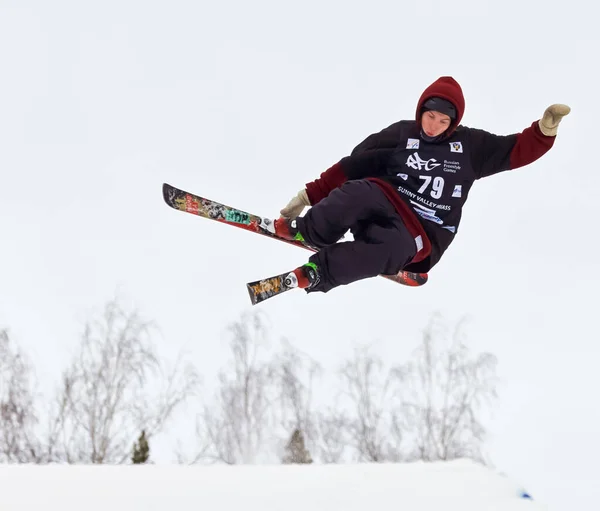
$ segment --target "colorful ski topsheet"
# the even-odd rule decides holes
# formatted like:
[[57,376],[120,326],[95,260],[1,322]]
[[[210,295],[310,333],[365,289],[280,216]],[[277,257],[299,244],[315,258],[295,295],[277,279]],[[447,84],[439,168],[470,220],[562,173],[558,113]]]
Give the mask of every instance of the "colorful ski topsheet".
[[199,196],[179,189],[165,183],[163,185],[163,198],[168,205],[175,209],[240,228],[313,251],[315,250],[298,241],[294,241],[283,239],[260,227],[265,222],[269,222],[269,220]]
[[[299,241],[289,240],[279,237],[261,227],[271,220],[199,196],[182,190],[163,182],[163,199],[171,208],[240,228],[315,252],[314,248],[305,245]],[[380,275],[387,279],[411,287],[421,286],[427,282],[428,274],[402,271],[395,275]]]
[[295,287],[288,285],[286,279],[290,272],[248,283],[246,285],[253,306],[265,300],[274,296],[279,295]]

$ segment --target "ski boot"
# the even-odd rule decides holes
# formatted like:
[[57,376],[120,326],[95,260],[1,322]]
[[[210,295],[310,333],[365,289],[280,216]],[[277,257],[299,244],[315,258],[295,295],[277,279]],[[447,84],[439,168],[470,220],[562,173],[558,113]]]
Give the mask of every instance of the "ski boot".
[[260,224],[260,228],[279,238],[290,241],[296,241],[308,247],[316,250],[316,247],[314,247],[306,241],[298,229],[296,219],[288,219],[282,217],[274,220],[263,218]]
[[313,289],[320,281],[320,277],[317,266],[313,262],[309,262],[294,270],[278,275],[252,282],[246,283],[247,288],[252,304],[255,305],[275,296],[296,288],[308,290]]
[[318,271],[317,265],[311,262],[308,262],[289,273],[284,280],[285,287],[292,288],[313,289],[320,281],[320,275]]

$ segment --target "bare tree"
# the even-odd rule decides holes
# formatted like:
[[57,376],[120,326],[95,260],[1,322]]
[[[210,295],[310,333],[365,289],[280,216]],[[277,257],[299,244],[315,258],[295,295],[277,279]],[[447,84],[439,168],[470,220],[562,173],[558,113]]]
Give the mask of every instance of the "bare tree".
[[348,451],[349,437],[349,432],[353,423],[348,414],[344,413],[336,403],[332,406],[324,407],[316,412],[313,422],[314,428],[312,449],[316,456],[322,463],[335,464],[343,462]]
[[23,353],[12,343],[6,330],[0,330],[0,463],[26,463],[37,462],[40,458],[41,447],[37,441],[35,431],[39,419],[36,412],[33,385],[33,368]]
[[273,401],[272,384],[273,371],[269,363],[261,358],[262,351],[267,345],[267,329],[261,313],[243,315],[241,319],[229,325],[231,336],[230,346],[233,357],[231,371],[221,370],[219,374],[219,383],[214,402],[209,406],[205,405],[198,418],[197,433],[202,447],[191,462],[220,462],[228,464],[250,464],[269,456],[272,452],[271,440],[273,435],[275,419],[272,413],[271,406]]
[[401,429],[393,428],[394,414],[391,406],[394,393],[394,380],[385,369],[381,358],[370,353],[367,347],[355,348],[354,357],[343,365],[341,372],[342,382],[352,410],[351,418],[345,425],[352,445],[356,452],[359,461],[379,462],[390,461],[399,461],[400,456]]
[[52,460],[73,463],[119,464],[127,462],[130,456],[130,447],[140,430],[145,430],[146,440],[159,433],[178,406],[194,393],[199,382],[198,374],[191,366],[179,367],[180,359],[170,374],[165,374],[150,338],[151,324],[141,319],[136,312],[125,312],[115,300],[106,304],[102,318],[88,323],[83,334],[79,352],[70,365],[63,373],[62,382],[51,417],[50,436],[56,439],[50,456]]
[[[441,327],[440,315],[436,313],[424,332],[422,342],[416,353],[416,360],[398,368],[395,373],[403,383],[404,395],[404,412],[402,429],[415,446],[409,454],[410,459],[418,459],[427,461],[469,458],[484,462],[482,448],[485,432],[481,419],[484,405],[489,404],[497,397],[495,389],[496,380],[495,371],[497,359],[488,352],[472,357],[464,342],[463,319],[450,334]],[[439,347],[445,340],[447,348]]]
[[315,421],[315,415],[313,397],[315,379],[322,374],[322,368],[313,359],[293,346],[287,339],[282,339],[283,350],[275,356],[272,365],[274,377],[272,381],[279,401],[279,418],[283,432],[298,431],[302,434],[302,442],[306,441],[311,450],[317,441],[318,430]]

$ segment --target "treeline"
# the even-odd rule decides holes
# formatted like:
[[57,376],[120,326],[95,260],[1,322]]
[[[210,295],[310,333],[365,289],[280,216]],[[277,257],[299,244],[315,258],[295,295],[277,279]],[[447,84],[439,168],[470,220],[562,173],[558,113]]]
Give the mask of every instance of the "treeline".
[[[282,338],[273,350],[264,312],[247,313],[228,326],[230,362],[220,370],[209,395],[194,364],[180,356],[171,370],[157,354],[151,323],[113,301],[105,305],[102,316],[89,321],[82,333],[77,352],[49,397],[42,397],[36,390],[34,368],[25,353],[10,339],[9,330],[0,330],[0,463],[82,463],[107,464],[152,463],[151,441],[159,435],[177,438],[179,432],[192,428],[195,445],[175,448],[172,456],[180,463],[319,463],[432,461],[468,458],[486,463],[484,418],[496,399],[496,358],[489,353],[473,354],[466,344],[464,321],[450,328],[438,313],[425,325],[409,359],[387,364],[368,346],[357,347],[349,359],[341,361],[336,371],[325,371],[318,362]],[[185,404],[184,419],[175,417]]]

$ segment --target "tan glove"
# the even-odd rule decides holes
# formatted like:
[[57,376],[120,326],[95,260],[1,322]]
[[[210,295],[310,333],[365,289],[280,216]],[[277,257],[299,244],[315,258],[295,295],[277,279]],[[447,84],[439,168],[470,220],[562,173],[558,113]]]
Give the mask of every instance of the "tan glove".
[[280,214],[285,218],[294,218],[300,215],[304,209],[305,206],[309,206],[311,205],[305,189],[300,190],[295,197],[294,196],[284,208],[280,210]]
[[569,114],[571,110],[569,106],[562,104],[553,104],[547,108],[539,122],[539,126],[542,133],[547,136],[556,136],[559,123],[560,123],[563,117]]

